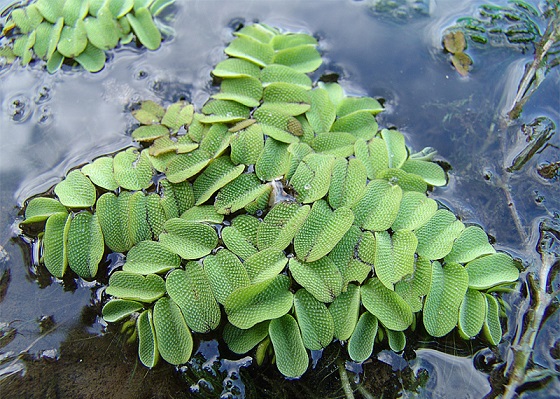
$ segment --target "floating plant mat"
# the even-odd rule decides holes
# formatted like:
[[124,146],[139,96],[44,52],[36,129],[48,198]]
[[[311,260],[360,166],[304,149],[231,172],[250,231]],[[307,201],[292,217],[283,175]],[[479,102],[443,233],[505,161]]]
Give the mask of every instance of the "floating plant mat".
[[357,363],[370,358],[375,342],[387,337],[391,348],[399,352],[406,346],[405,331],[421,322],[431,336],[442,337],[456,328],[465,339],[482,334],[492,346],[503,337],[499,318],[501,303],[495,288],[516,282],[519,273],[511,256],[495,251],[482,228],[467,226],[427,195],[429,187],[446,185],[446,174],[428,151],[412,153],[399,130],[380,129],[374,117],[384,109],[374,97],[348,97],[338,83],[313,83],[307,74],[317,70],[322,61],[315,38],[301,33],[285,33],[261,23],[241,28],[224,51],[230,57],[216,65],[214,75],[221,79],[221,89],[198,111],[184,100],[165,107],[150,101],[142,102],[132,113],[140,124],[131,134],[138,144],[112,156],[104,156],[72,172],[47,195],[27,201],[22,229],[44,224],[44,232],[39,235],[45,268],[58,279],[71,272],[87,280],[101,278],[99,266],[108,252],[125,253],[124,266],[111,272],[106,292],[111,298],[102,309],[105,321],[135,320],[140,361],[151,368],[161,359],[176,365],[187,363],[193,352],[193,334],[203,334],[223,326],[222,337],[232,351],[243,355],[257,347],[257,353],[273,352],[278,369],[287,377],[300,377],[308,368],[310,350],[319,350],[338,341],[348,341],[348,354]]

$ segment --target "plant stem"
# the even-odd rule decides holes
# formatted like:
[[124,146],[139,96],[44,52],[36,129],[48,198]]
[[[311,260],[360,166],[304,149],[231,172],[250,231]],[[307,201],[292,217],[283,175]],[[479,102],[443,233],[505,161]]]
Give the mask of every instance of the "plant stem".
[[343,361],[340,359],[338,359],[337,362],[342,387],[346,397],[346,399],[355,399],[353,393],[353,392]]

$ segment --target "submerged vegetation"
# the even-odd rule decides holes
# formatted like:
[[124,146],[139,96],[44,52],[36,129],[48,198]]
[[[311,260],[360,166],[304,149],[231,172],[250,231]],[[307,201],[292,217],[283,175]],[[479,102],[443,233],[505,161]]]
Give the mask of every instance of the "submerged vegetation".
[[300,33],[285,33],[261,23],[242,27],[224,51],[229,56],[212,71],[221,88],[199,111],[183,100],[165,107],[150,101],[141,102],[132,113],[140,124],[131,134],[137,145],[74,170],[48,194],[28,201],[22,228],[30,234],[38,229],[44,265],[55,278],[73,273],[85,279],[102,279],[104,256],[109,252],[127,254],[122,269],[112,271],[105,292],[111,298],[102,309],[107,322],[135,323],[139,358],[146,367],[154,367],[160,358],[174,365],[184,364],[191,358],[194,343],[192,333],[203,334],[221,327],[223,340],[234,353],[245,354],[255,349],[258,363],[267,352],[273,353],[277,367],[286,377],[299,377],[308,369],[309,351],[325,348],[335,340],[346,341],[349,358],[360,363],[371,357],[375,342],[387,338],[390,347],[398,352],[406,348],[405,330],[419,328],[420,322],[431,336],[442,337],[456,328],[466,340],[481,334],[490,345],[497,345],[503,336],[500,318],[504,304],[498,293],[515,284],[520,273],[510,255],[496,252],[482,228],[464,225],[453,213],[427,195],[432,187],[446,185],[446,173],[434,159],[434,150],[411,151],[399,130],[380,128],[374,116],[383,111],[381,102],[371,97],[349,97],[338,83],[313,82],[309,75],[323,63],[314,37]]
[[12,9],[2,31],[0,53],[0,57],[12,62],[17,58],[21,59],[21,64],[26,65],[36,58],[46,61],[46,67],[49,73],[54,73],[65,63],[77,63],[90,72],[97,72],[104,67],[106,60],[106,52],[120,45],[129,43],[136,39],[140,44],[151,50],[159,48],[162,38],[160,31],[153,18],[175,0],[38,0],[24,7]]

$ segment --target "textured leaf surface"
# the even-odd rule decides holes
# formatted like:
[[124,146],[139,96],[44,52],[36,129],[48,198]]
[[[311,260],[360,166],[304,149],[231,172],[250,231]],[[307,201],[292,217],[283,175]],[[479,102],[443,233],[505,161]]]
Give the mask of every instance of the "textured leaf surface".
[[167,221],[164,226],[164,232],[158,237],[161,243],[170,250],[185,259],[197,259],[207,255],[218,245],[218,237],[216,231],[211,227],[205,224],[191,222],[178,218],[172,218]]
[[193,347],[193,342],[191,333],[186,324],[180,309],[169,297],[163,297],[156,302],[153,312],[153,323],[155,328],[157,347],[162,358],[171,364],[177,365],[185,363],[189,360]]
[[383,179],[395,184],[399,185],[404,191],[415,191],[421,193],[425,195],[427,188],[427,184],[419,175],[408,173],[401,169],[388,168],[377,172],[376,179]]
[[322,63],[321,56],[313,44],[309,44],[307,45],[301,45],[280,50],[275,53],[272,61],[277,64],[286,65],[299,72],[306,73],[312,72],[318,68]]
[[119,186],[114,177],[113,172],[113,158],[109,157],[102,157],[97,159],[92,163],[83,166],[81,170],[84,175],[88,176],[93,183],[98,186],[107,190],[112,191],[116,190]]
[[349,133],[339,132],[329,132],[327,133],[319,133],[310,143],[311,147],[317,152],[327,154],[331,154],[337,157],[346,158],[354,155],[354,144],[356,140],[356,137]]
[[268,336],[269,326],[268,320],[263,322],[259,323],[248,329],[241,329],[228,322],[224,327],[223,334],[223,338],[229,349],[235,353],[240,354],[245,354],[252,349]]
[[88,43],[86,47],[82,53],[75,57],[75,59],[83,68],[89,72],[96,72],[100,71],[104,67],[106,59],[105,52],[102,50]]
[[466,266],[466,270],[468,274],[470,288],[479,289],[486,289],[502,283],[516,281],[519,276],[519,272],[515,265],[514,260],[508,255],[504,253],[495,253],[478,258],[470,262]]
[[376,100],[372,98],[368,97],[345,97],[338,105],[337,112],[337,116],[341,117],[352,114],[354,112],[363,111],[367,111],[375,115],[384,110],[380,103]]
[[415,253],[417,245],[417,239],[413,232],[404,230],[395,232],[391,235],[385,231],[375,233],[375,241],[376,245],[375,252],[375,272],[380,281],[390,290],[394,290],[394,284],[399,281],[405,276],[412,274],[414,270]]
[[213,75],[223,78],[253,77],[258,78],[261,72],[260,68],[255,64],[251,62],[247,61],[243,59],[233,58],[229,58],[223,61],[222,61],[216,65],[212,72]]
[[189,209],[182,213],[180,217],[188,221],[195,222],[205,222],[215,224],[221,224],[224,219],[224,215],[217,213],[213,205],[203,205],[199,206],[195,206]]
[[297,323],[293,317],[289,315],[286,315],[272,320],[269,325],[269,335],[274,348],[277,366],[280,372],[287,377],[292,378],[300,377],[308,368],[309,359],[303,343],[300,331]]
[[139,317],[137,321],[138,342],[138,351],[140,360],[147,368],[152,368],[157,364],[159,357],[159,353],[156,340],[155,328],[153,323],[152,310],[150,309],[143,312]]
[[133,131],[131,135],[134,140],[140,142],[150,142],[155,140],[161,137],[168,136],[169,134],[169,129],[163,125],[155,124],[150,125],[144,125],[139,127]]
[[74,58],[84,51],[88,43],[84,20],[78,20],[75,26],[64,26],[62,29],[60,39],[57,46],[57,51],[65,57]]
[[194,108],[192,104],[189,104],[185,101],[178,101],[168,107],[162,119],[161,123],[167,127],[170,128],[173,133],[177,133],[182,126],[187,125],[191,123],[193,119]]
[[377,318],[370,313],[366,311],[360,317],[356,326],[355,330],[349,340],[348,347],[348,352],[352,360],[360,363],[368,359],[372,355],[376,334],[377,336],[378,322]]
[[406,345],[406,338],[405,334],[401,331],[395,331],[388,329],[386,329],[387,336],[388,338],[388,342],[391,349],[392,350],[397,353],[403,351]]
[[208,164],[210,162],[211,156],[208,152],[202,149],[199,149],[185,154],[181,154],[173,158],[167,165],[165,172],[167,177],[170,182],[177,183],[184,181],[202,171]]
[[263,101],[270,105],[276,104],[286,109],[292,115],[299,115],[309,110],[311,101],[308,90],[296,84],[281,82],[277,82],[275,83],[271,83],[264,89],[263,96]]
[[41,222],[48,219],[52,215],[58,213],[67,213],[66,207],[57,200],[52,198],[40,197],[36,197],[29,201],[25,209],[25,220],[21,223],[27,224]]
[[255,254],[245,260],[244,265],[252,285],[273,278],[283,270],[288,261],[282,250],[276,249],[266,249]]
[[153,172],[151,163],[146,154],[147,153],[139,153],[135,148],[130,148],[125,151],[119,153],[115,155],[113,163],[114,177],[117,183],[123,188],[130,190],[139,190],[149,188],[152,184],[152,176]]
[[330,131],[333,124],[336,118],[336,108],[330,99],[327,90],[320,88],[316,88],[310,92],[311,100],[311,109],[305,114],[313,130],[318,133]]
[[406,148],[404,136],[399,131],[393,130],[383,129],[381,132],[381,136],[385,143],[387,147],[387,152],[389,156],[389,168],[400,168],[408,157],[408,152]]
[[230,156],[233,163],[236,164],[244,164],[246,165],[255,164],[258,160],[264,148],[264,139],[261,125],[255,124],[241,131],[232,137],[230,145],[231,147],[231,152]]
[[365,194],[359,202],[353,208],[357,225],[367,230],[378,231],[383,231],[391,227],[397,216],[402,198],[402,189],[397,185],[393,185],[384,180],[373,180],[368,183]]
[[254,77],[238,77],[234,78],[226,78],[222,81],[220,92],[212,95],[212,98],[223,100],[229,100],[234,101],[249,107],[256,107],[258,106],[263,95],[263,89],[260,81]]
[[120,34],[119,35],[118,26],[109,8],[105,6],[100,9],[95,17],[89,17],[85,19],[84,24],[88,40],[94,46],[102,50],[108,50],[116,47],[118,43]]
[[295,258],[291,258],[289,262],[289,268],[292,275],[295,280],[319,301],[326,303],[330,303],[341,293],[342,287],[342,275],[331,259],[327,257],[325,257],[313,262],[300,262]]
[[135,312],[139,311],[144,307],[141,303],[136,301],[119,299],[113,299],[108,302],[103,306],[102,313],[104,320],[108,322],[115,322],[121,320]]
[[96,211],[103,234],[105,243],[113,252],[127,252],[133,245],[132,239],[129,234],[128,223],[128,207],[131,194],[127,192],[123,192],[118,197],[112,193],[106,193],[101,196],[97,202],[96,207]]
[[416,174],[420,176],[429,184],[435,186],[444,186],[447,182],[445,173],[441,167],[436,163],[419,160],[408,160],[402,165],[402,169],[406,172]]
[[208,278],[202,267],[202,265],[196,262],[191,261],[186,264],[185,270],[176,269],[169,274],[166,279],[166,287],[168,294],[173,301],[180,307],[187,324],[191,329],[197,332],[205,333],[216,328],[220,321],[220,309],[212,292]]
[[126,17],[139,41],[147,48],[150,50],[156,50],[160,46],[162,38],[160,32],[154,22],[151,14],[147,8],[141,8],[136,10],[134,14],[130,13],[126,15]]
[[464,229],[464,224],[456,219],[455,215],[445,209],[439,209],[426,224],[418,229],[415,233],[418,239],[418,244],[417,253],[421,256],[431,260],[441,259],[447,255],[451,250],[454,242]]
[[280,202],[275,205],[268,213],[263,220],[263,223],[259,224],[257,235],[257,243],[260,250],[268,248],[283,250],[289,245],[296,234],[302,226],[310,210],[310,206],[306,205],[302,206],[296,203],[290,202]]
[[334,322],[331,314],[328,310],[325,304],[317,300],[314,296],[304,289],[299,289],[294,296],[294,306],[297,319],[301,332],[304,345],[307,349],[314,350],[321,350],[331,343],[334,333]]
[[332,177],[329,188],[328,195],[329,204],[335,209],[343,206],[352,207],[362,198],[366,191],[367,173],[365,167],[362,162],[355,158],[348,160],[342,159],[337,159],[334,164],[332,172]]
[[227,226],[222,231],[222,239],[226,247],[242,259],[246,259],[257,252],[257,249],[243,233],[238,229],[234,226]]
[[334,157],[326,154],[317,154],[313,153],[304,157],[300,163],[290,181],[290,185],[296,190],[298,201],[305,203],[311,203],[320,199],[326,195],[328,191],[331,179],[331,174],[334,163]]
[[295,84],[307,89],[311,89],[312,85],[312,81],[306,74],[296,71],[288,66],[272,64],[267,66],[260,71],[260,79],[264,87],[265,87],[272,83],[281,82]]
[[209,255],[204,260],[204,270],[208,278],[211,289],[217,301],[222,304],[225,304],[226,300],[230,294],[239,288],[245,287],[251,284],[247,271],[244,266],[235,254],[226,249],[221,249],[214,255]]
[[234,165],[228,156],[223,156],[213,160],[196,179],[193,184],[193,190],[196,202],[195,205],[199,205],[207,201],[215,192],[240,175],[244,169],[244,165]]
[[502,330],[499,318],[499,304],[497,300],[492,295],[484,294],[486,301],[487,305],[487,309],[486,316],[483,326],[483,333],[485,337],[491,345],[498,345],[501,340],[502,336]]
[[274,55],[274,51],[271,45],[267,44],[248,36],[239,37],[232,41],[224,51],[227,54],[233,57],[244,59],[257,65],[263,67],[272,62]]
[[455,263],[450,263],[443,267],[437,262],[432,262],[432,281],[430,290],[426,298],[423,313],[424,326],[429,334],[435,337],[440,337],[446,335],[457,325],[459,308],[466,292],[468,287],[468,274],[464,267]]
[[378,173],[387,168],[389,164],[389,157],[385,143],[380,137],[375,137],[369,141],[369,143],[362,139],[357,140],[354,147],[355,157],[361,161],[366,168],[368,179],[375,179]]
[[394,230],[415,230],[425,225],[436,212],[438,207],[437,202],[432,199],[427,197],[424,193],[413,191],[404,191],[399,210],[396,218],[391,227]]
[[321,258],[330,252],[351,226],[354,220],[354,216],[351,210],[346,207],[339,208],[333,212],[324,199],[314,203],[308,216],[301,228],[295,236],[294,241],[294,250],[298,258],[306,262],[311,262]]
[[370,278],[366,283],[361,286],[361,292],[362,302],[365,308],[371,313],[378,318],[381,323],[386,327],[396,331],[402,331],[412,324],[413,316],[410,306],[396,293],[390,290],[383,285],[379,279],[375,278]]
[[255,174],[251,173],[242,174],[222,188],[218,193],[214,204],[217,212],[221,214],[229,214],[243,208],[263,194],[267,192],[269,186],[262,184]]
[[224,122],[222,123],[237,122],[249,118],[250,109],[246,106],[237,102],[229,100],[216,100],[207,102],[203,107],[202,112],[206,115],[199,120],[204,123],[213,123]]
[[70,226],[71,216],[65,211],[52,214],[47,220],[45,227],[45,231],[43,239],[44,257],[44,264],[48,271],[55,277],[60,278],[64,275],[68,264],[67,244],[68,236],[68,230]]
[[149,125],[160,122],[165,113],[165,109],[155,102],[150,100],[140,102],[140,106],[138,109],[132,110],[132,114],[141,124],[145,125]]
[[120,298],[149,303],[154,301],[164,295],[166,291],[164,279],[159,276],[154,274],[149,274],[145,276],[132,272],[122,271],[116,271],[111,276],[106,291],[107,294]]
[[282,316],[288,312],[291,308],[293,303],[293,295],[289,289],[290,285],[290,279],[284,275],[278,275],[272,279],[235,290],[226,300],[225,305],[225,310],[231,324],[239,328],[247,329],[263,321],[277,318]]
[[75,170],[69,173],[66,178],[55,186],[54,191],[63,205],[70,208],[85,208],[93,206],[95,204],[96,196],[96,191],[94,185],[82,172]]
[[378,124],[374,116],[369,111],[357,111],[343,117],[336,119],[331,128],[331,131],[348,132],[354,135],[357,139],[370,140],[374,137],[378,129]]
[[103,256],[104,250],[104,243],[102,231],[97,216],[87,212],[80,212],[71,220],[68,232],[67,250],[68,262],[69,267],[81,277],[88,279],[92,278],[97,274],[98,266]]
[[169,270],[180,267],[181,261],[180,257],[167,249],[161,242],[147,240],[140,242],[130,249],[126,257],[126,261],[122,268],[125,271],[141,274],[163,273]]
[[357,323],[360,309],[360,290],[359,286],[353,284],[349,284],[346,291],[341,293],[330,305],[328,309],[333,318],[334,326],[334,337],[342,341],[348,340],[352,334]]
[[432,277],[432,266],[430,261],[419,257],[416,260],[414,274],[410,277],[406,277],[395,284],[395,292],[399,294],[409,305],[414,313],[422,310],[424,296],[427,295],[430,289]]
[[475,226],[470,226],[463,230],[458,238],[454,242],[450,253],[445,258],[446,262],[466,263],[484,255],[492,254],[496,252],[493,246],[489,243],[487,234],[479,227]]
[[256,164],[255,165],[255,173],[262,181],[271,181],[284,175],[288,170],[290,163],[290,154],[288,151],[288,144],[269,138],[265,142],[263,151]]
[[468,289],[462,301],[459,311],[458,326],[461,333],[465,336],[471,338],[476,336],[481,330],[486,317],[486,299],[484,294],[476,290]]

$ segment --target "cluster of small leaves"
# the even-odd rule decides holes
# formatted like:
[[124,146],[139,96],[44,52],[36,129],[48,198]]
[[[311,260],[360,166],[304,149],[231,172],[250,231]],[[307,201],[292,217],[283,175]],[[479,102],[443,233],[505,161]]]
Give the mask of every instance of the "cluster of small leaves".
[[463,76],[467,76],[472,65],[472,60],[469,55],[465,53],[467,46],[465,36],[462,31],[449,31],[443,38],[444,49],[451,54],[450,58],[453,65],[456,68],[457,72]]
[[38,0],[26,6],[12,10],[3,31],[2,36],[10,35],[9,43],[1,48],[0,55],[10,60],[20,57],[22,65],[27,65],[33,58],[46,60],[47,70],[51,73],[57,71],[66,60],[74,61],[90,72],[97,72],[104,67],[106,59],[105,51],[130,42],[136,38],[142,45],[151,50],[157,49],[160,45],[162,38],[159,30],[152,19],[175,0]]
[[466,226],[425,194],[430,186],[445,186],[447,177],[429,150],[411,154],[400,131],[379,128],[374,116],[384,109],[373,97],[347,97],[339,84],[313,84],[307,73],[316,70],[322,62],[315,38],[305,34],[285,34],[263,24],[244,26],[225,50],[230,57],[218,64],[212,73],[222,80],[220,90],[198,112],[182,101],[165,109],[152,102],[144,102],[133,114],[142,125],[131,134],[145,146],[142,150],[131,148],[73,171],[53,189],[57,198],[35,198],[27,204],[24,223],[46,222],[43,243],[44,264],[55,277],[63,276],[67,266],[83,278],[94,278],[105,248],[127,254],[123,268],[112,273],[105,293],[113,297],[102,309],[108,323],[135,316],[141,362],[152,368],[160,357],[173,365],[188,362],[193,350],[192,331],[202,334],[217,328],[226,317],[223,339],[233,352],[243,354],[257,347],[257,359],[273,351],[279,371],[289,377],[300,377],[308,367],[308,350],[320,350],[335,340],[348,341],[348,352],[353,361],[362,362],[371,356],[375,341],[387,336],[390,347],[399,352],[406,346],[404,331],[416,325],[416,314],[421,314],[426,331],[439,338],[457,327],[464,337],[474,337],[482,330],[492,345],[501,340],[499,301],[487,290],[517,280],[519,274],[510,255],[495,252],[482,228]]
[[[533,46],[540,41],[543,33],[539,26],[545,20],[556,20],[556,25],[560,16],[560,6],[557,1],[547,0],[540,10],[523,0],[510,0],[508,6],[503,6],[491,4],[484,4],[479,7],[477,17],[463,17],[458,19],[456,25],[451,30],[461,29],[469,39],[474,42],[484,44],[488,43],[494,46],[511,46],[518,47],[523,50]],[[552,52],[557,55],[560,49]]]

